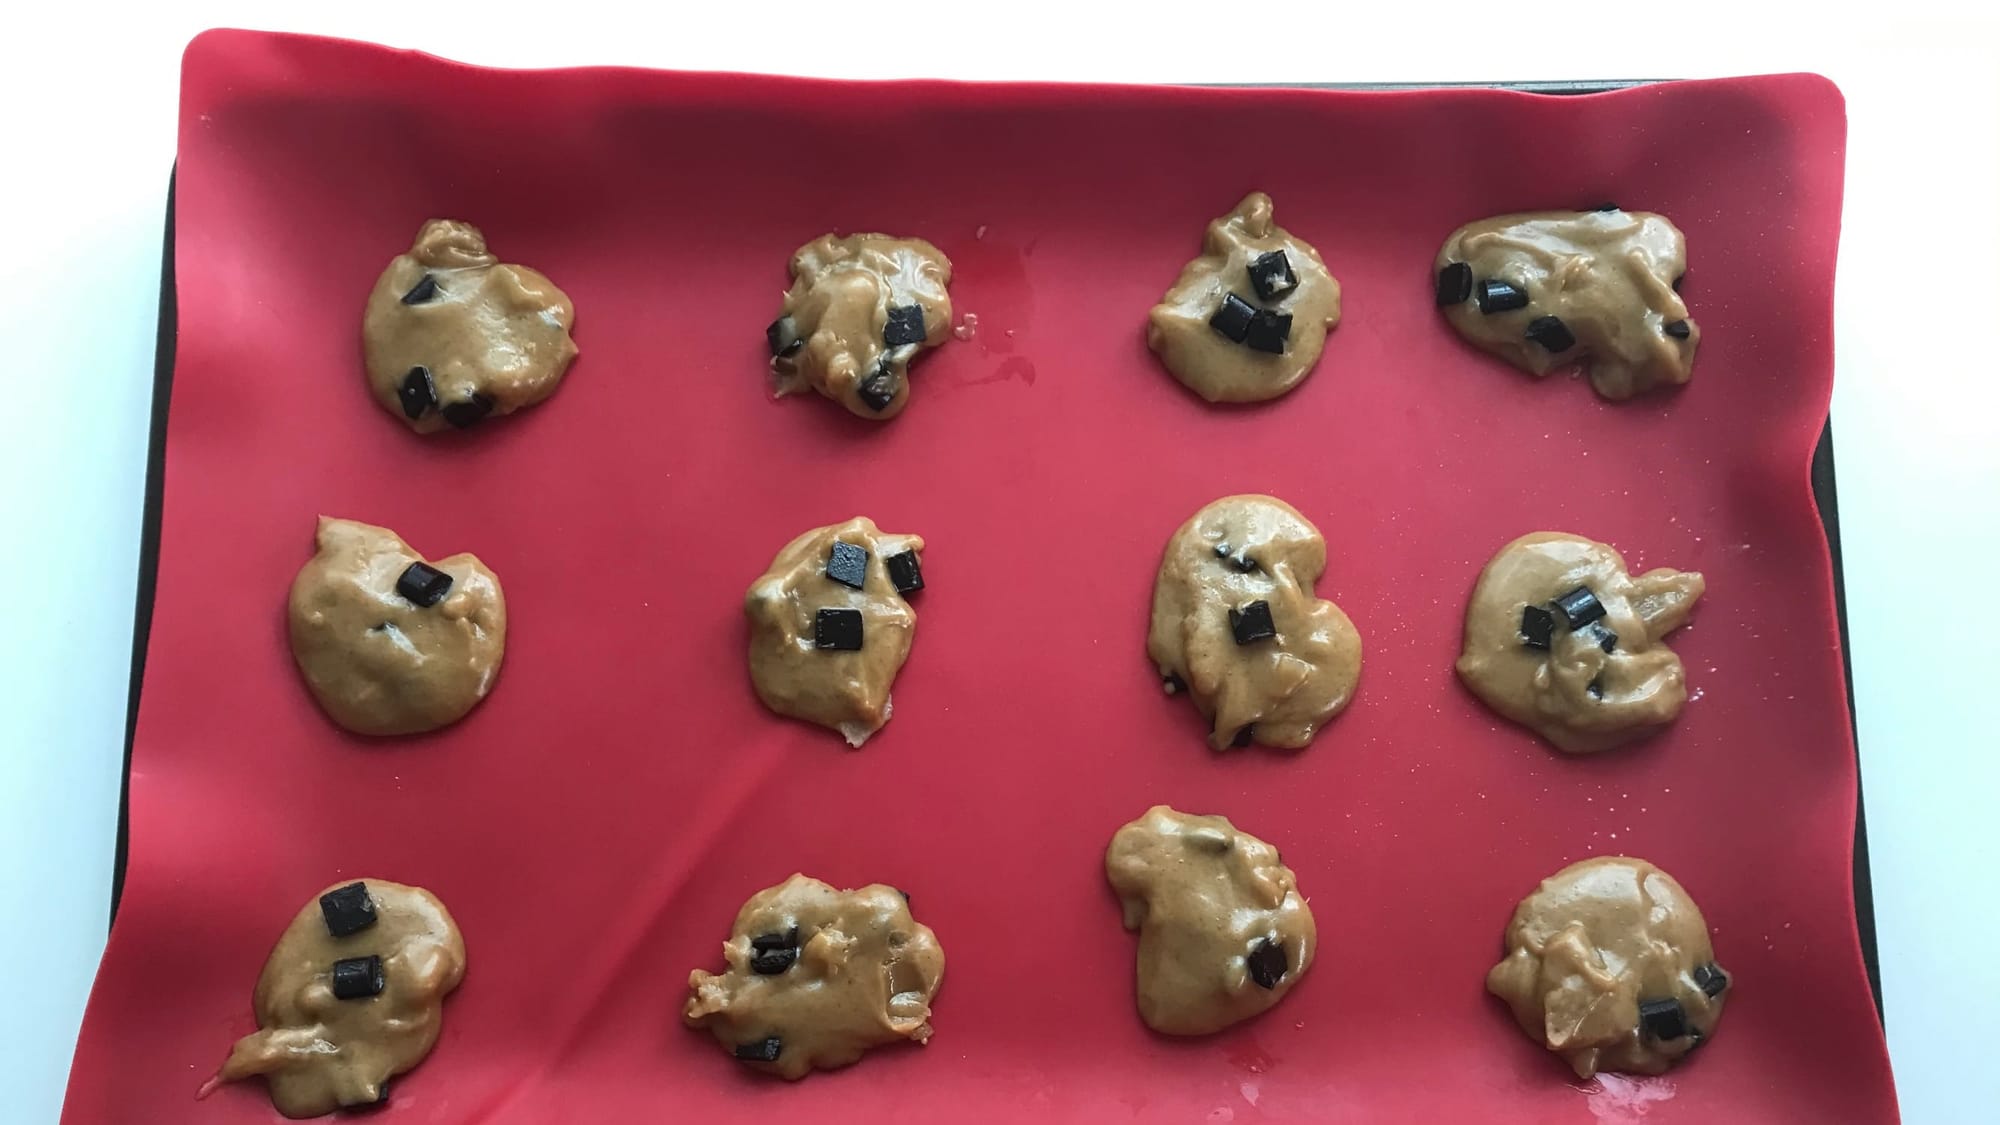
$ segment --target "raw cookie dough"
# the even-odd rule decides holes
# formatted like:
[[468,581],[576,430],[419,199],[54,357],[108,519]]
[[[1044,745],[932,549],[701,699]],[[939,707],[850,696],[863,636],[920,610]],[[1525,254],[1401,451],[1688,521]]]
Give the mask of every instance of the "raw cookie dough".
[[369,298],[363,326],[365,356],[371,391],[378,402],[420,434],[449,426],[461,428],[541,402],[554,393],[578,350],[569,333],[575,318],[571,300],[543,274],[523,265],[498,263],[478,228],[463,222],[435,219],[423,224],[410,251],[391,260]]
[[1147,343],[1176,378],[1209,402],[1251,402],[1273,399],[1289,391],[1311,371],[1320,356],[1327,334],[1339,323],[1341,289],[1314,248],[1275,225],[1271,198],[1253,191],[1230,213],[1212,221],[1205,231],[1202,255],[1189,262],[1149,317]]
[[946,288],[952,276],[952,264],[935,246],[921,239],[899,239],[883,234],[855,234],[843,238],[828,234],[801,247],[790,260],[793,285],[785,296],[780,317],[766,329],[778,396],[812,389],[864,418],[887,420],[901,413],[907,403],[909,365],[920,350],[942,345],[951,333],[952,304]]
[[1576,535],[1538,531],[1509,543],[1484,567],[1467,609],[1458,674],[1473,693],[1503,715],[1534,730],[1558,748],[1571,753],[1599,752],[1652,734],[1675,720],[1686,698],[1682,662],[1660,639],[1685,622],[1706,587],[1701,573],[1658,569],[1631,578],[1621,555],[1612,547]]
[[296,576],[289,598],[289,633],[293,655],[319,705],[338,725],[364,736],[416,733],[441,728],[461,718],[485,697],[501,667],[506,631],[505,601],[497,578],[474,554],[459,554],[429,563],[388,529],[353,521],[320,517],[316,537],[317,553]]
[[1206,1035],[1276,1006],[1310,966],[1317,938],[1313,916],[1274,846],[1235,828],[1225,817],[1184,814],[1161,804],[1117,831],[1105,855],[1106,875],[1122,904],[1125,928],[1140,932],[1136,977],[1138,1009],[1146,1025],[1172,1035]]
[[749,666],[756,693],[770,710],[835,729],[857,748],[891,718],[890,687],[909,654],[916,618],[905,597],[923,588],[920,537],[882,533],[870,519],[859,517],[808,531],[787,544],[745,596],[745,611],[750,623]]
[[1676,290],[1687,263],[1683,233],[1661,215],[1607,208],[1586,212],[1548,211],[1504,215],[1463,226],[1446,241],[1435,262],[1437,302],[1456,330],[1472,343],[1538,376],[1583,364],[1596,391],[1606,399],[1624,400],[1662,384],[1686,384],[1701,335]]
[[1224,497],[1199,510],[1168,542],[1156,581],[1147,651],[1170,693],[1185,690],[1211,725],[1210,746],[1218,750],[1255,743],[1274,747],[1301,748],[1352,700],[1361,667],[1360,637],[1340,607],[1314,596],[1313,585],[1325,568],[1325,544],[1317,529],[1290,505],[1273,497],[1253,494]]
[[440,1033],[442,1000],[460,984],[467,963],[463,941],[446,907],[429,891],[383,880],[338,883],[301,910],[276,944],[259,978],[253,1002],[260,1030],[239,1040],[211,1085],[264,1075],[273,1105],[288,1118],[304,1118],[330,1113],[339,1108],[376,1105],[389,1099],[389,1078],[414,1068],[431,1050]]
[[931,1034],[930,1004],[942,981],[946,958],[932,931],[912,918],[906,896],[891,886],[876,884],[845,891],[798,873],[784,883],[757,893],[741,908],[722,953],[729,966],[722,975],[693,970],[683,1017],[689,1027],[707,1028],[725,1050],[754,1068],[795,1080],[815,1069],[833,1069],[856,1062],[868,1048],[907,1039],[924,1044]]
[[1580,1078],[1591,1079],[1599,1070],[1659,1075],[1714,1035],[1732,978],[1715,963],[1706,923],[1693,901],[1673,878],[1643,859],[1600,856],[1571,865],[1545,881],[1517,906],[1506,933],[1504,959],[1487,974],[1486,989],[1507,1002],[1524,1033],[1562,1056]]

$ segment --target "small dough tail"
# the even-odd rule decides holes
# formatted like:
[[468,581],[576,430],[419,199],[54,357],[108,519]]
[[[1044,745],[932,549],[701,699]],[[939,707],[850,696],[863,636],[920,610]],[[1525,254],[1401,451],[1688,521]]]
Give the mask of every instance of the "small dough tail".
[[1705,578],[1698,572],[1682,572],[1663,568],[1649,571],[1633,579],[1632,605],[1634,610],[1646,624],[1652,637],[1657,638],[1682,626],[1690,616],[1694,604],[1705,593]]

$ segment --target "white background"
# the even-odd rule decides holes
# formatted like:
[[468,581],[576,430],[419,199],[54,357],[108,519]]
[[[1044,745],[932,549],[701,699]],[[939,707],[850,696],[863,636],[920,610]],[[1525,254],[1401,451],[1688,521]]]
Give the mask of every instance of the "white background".
[[1989,568],[2000,564],[2000,215],[2000,38],[1990,6],[1916,0],[1854,7],[1752,0],[1585,4],[1369,0],[1198,4],[999,2],[647,4],[623,3],[297,3],[185,0],[128,10],[44,0],[0,19],[0,380],[0,888],[0,1122],[53,1122],[107,920],[147,430],[164,187],[174,154],[179,51],[204,26],[244,26],[360,37],[492,65],[625,64],[878,78],[914,76],[1132,81],[1320,81],[1695,77],[1790,70],[1821,71],[1847,92],[1851,137],[1838,295],[1838,375],[1834,411],[1858,714],[1889,1039],[1908,1122],[2000,1120],[2000,1071],[1991,1058],[2000,1001],[2000,743]]

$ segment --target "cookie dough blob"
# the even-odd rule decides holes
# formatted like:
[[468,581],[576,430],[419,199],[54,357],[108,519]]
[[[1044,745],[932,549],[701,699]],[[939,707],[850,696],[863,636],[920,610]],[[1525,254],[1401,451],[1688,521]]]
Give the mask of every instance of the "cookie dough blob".
[[953,272],[949,259],[928,241],[870,233],[838,237],[829,233],[801,247],[790,260],[791,286],[784,299],[780,317],[766,329],[772,368],[779,397],[811,389],[864,418],[886,420],[901,414],[908,401],[910,364],[921,350],[942,345],[951,334],[952,307],[947,288]]
[[722,949],[727,968],[722,974],[693,970],[683,1014],[688,1027],[708,1029],[724,1050],[751,1067],[795,1081],[815,1069],[832,1069],[852,1064],[869,1048],[904,1040],[925,1043],[931,1035],[930,1004],[942,981],[946,958],[932,930],[913,919],[905,894],[882,883],[844,891],[799,873],[779,885],[757,893],[742,908]]
[[1208,504],[1182,525],[1166,546],[1154,589],[1148,652],[1170,693],[1186,691],[1211,726],[1209,745],[1217,750],[1256,743],[1272,747],[1301,748],[1351,701],[1361,668],[1361,640],[1351,621],[1335,603],[1317,598],[1312,587],[1325,568],[1325,544],[1317,529],[1295,509],[1272,496],[1232,495]]
[[578,351],[570,333],[576,319],[570,298],[544,275],[526,266],[502,263],[490,252],[479,229],[462,221],[435,219],[423,224],[410,251],[391,260],[369,297],[363,324],[365,360],[371,391],[379,404],[419,433],[465,427],[539,403],[554,393]]
[[1661,1074],[1713,1035],[1733,979],[1714,962],[1707,925],[1695,903],[1672,877],[1643,859],[1598,856],[1564,868],[1518,904],[1506,932],[1504,958],[1487,974],[1486,989],[1506,1002],[1524,1033],[1563,1057],[1582,1079],[1602,1071]]
[[1315,919],[1275,847],[1236,828],[1225,817],[1185,814],[1161,804],[1117,830],[1105,856],[1106,875],[1121,902],[1125,928],[1138,931],[1137,1002],[1142,1020],[1154,1030],[1171,1035],[1201,1035],[1214,1032],[1276,1006],[1310,966],[1316,943]]
[[1271,198],[1262,192],[1252,192],[1230,213],[1213,220],[1206,229],[1202,255],[1189,262],[1149,317],[1147,343],[1176,378],[1209,402],[1254,402],[1275,398],[1294,388],[1315,367],[1327,336],[1340,320],[1340,285],[1328,272],[1317,250],[1275,224]]
[[749,668],[757,695],[772,711],[833,728],[857,748],[891,718],[891,685],[910,652],[916,617],[905,596],[921,589],[921,537],[881,532],[868,518],[857,517],[843,523],[812,529],[788,543],[745,595],[745,611],[750,623]]
[[1484,567],[1468,605],[1457,673],[1474,694],[1500,714],[1530,728],[1564,752],[1587,753],[1609,749],[1657,732],[1676,719],[1687,697],[1682,662],[1661,638],[1684,623],[1706,588],[1702,574],[1661,569],[1630,577],[1622,556],[1612,547],[1580,536],[1538,531],[1510,542]]
[[1661,215],[1610,208],[1586,212],[1548,211],[1504,215],[1459,227],[1445,243],[1435,261],[1437,302],[1454,328],[1470,342],[1537,376],[1582,365],[1597,393],[1610,400],[1624,400],[1661,385],[1687,384],[1701,334],[1675,288],[1687,266],[1684,234]]
[[316,701],[337,724],[359,735],[394,735],[431,731],[459,720],[486,696],[501,668],[506,630],[506,606],[498,578],[473,554],[458,554],[430,563],[388,528],[321,516],[316,535],[317,552],[295,577],[288,604],[291,651]]
[[215,1079],[227,1083],[262,1074],[277,1111],[291,1118],[314,1117],[345,1107],[373,1106],[389,1099],[389,1078],[414,1068],[430,1051],[440,1035],[443,1000],[460,984],[466,968],[466,948],[450,913],[430,891],[375,878],[336,884],[302,909],[275,945],[257,983],[253,1003],[260,1030],[239,1040]]

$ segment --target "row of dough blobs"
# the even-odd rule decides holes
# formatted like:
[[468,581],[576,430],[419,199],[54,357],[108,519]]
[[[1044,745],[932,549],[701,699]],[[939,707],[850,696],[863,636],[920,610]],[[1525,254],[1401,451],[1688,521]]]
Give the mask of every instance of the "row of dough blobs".
[[[259,1029],[238,1041],[202,1096],[225,1083],[261,1076],[279,1112],[295,1119],[388,1102],[391,1079],[417,1066],[439,1041],[444,1000],[465,977],[466,945],[445,905],[428,891],[378,878],[332,886],[301,910],[278,940],[257,983],[253,1006]],[[1565,868],[1520,902],[1505,932],[1503,959],[1487,974],[1486,989],[1505,1001],[1524,1033],[1560,1055],[1584,1079],[1601,1070],[1659,1074],[1713,1037],[1731,980],[1715,959],[1700,911],[1675,880],[1644,860],[1601,856]],[[852,1064],[875,1046],[930,1040],[932,1006],[944,978],[945,956],[936,934],[913,917],[909,895],[883,883],[844,891],[797,873],[745,902],[722,946],[723,972],[692,971],[682,1013],[687,1026],[708,1031],[723,1051],[746,1066],[789,1079]],[[1319,939],[1311,909],[1277,848],[1219,816],[1185,814],[1162,804],[1117,830],[1104,856],[1105,874],[1138,941],[1134,981],[1137,1010],[1145,1025],[1168,1036],[1206,1036],[1282,1003],[1312,965]]]

